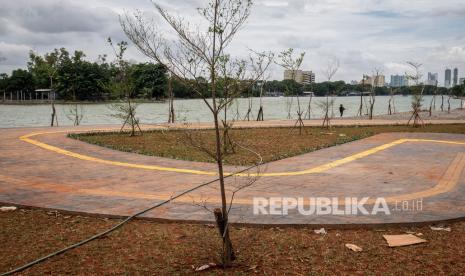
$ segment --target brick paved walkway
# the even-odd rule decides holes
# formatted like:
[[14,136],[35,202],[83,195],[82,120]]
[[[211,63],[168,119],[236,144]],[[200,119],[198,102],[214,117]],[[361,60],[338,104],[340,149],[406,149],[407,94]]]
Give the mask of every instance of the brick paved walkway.
[[[465,182],[463,169],[465,165],[465,135],[447,134],[396,133],[378,135],[362,140],[270,163],[262,167],[260,173],[264,174],[253,185],[242,190],[236,195],[231,214],[233,222],[244,223],[277,224],[348,224],[403,223],[433,221],[465,217]],[[191,162],[119,152],[66,138],[66,133],[70,131],[112,128],[111,127],[0,129],[0,202],[88,213],[121,216],[129,215],[206,181],[213,180],[216,176],[194,172],[215,172],[215,165],[196,162]],[[309,197],[337,197],[342,205],[345,197],[370,197],[370,207],[376,197],[384,197],[387,201],[392,214],[362,215],[316,215],[304,216],[292,209],[287,216],[277,215],[253,215],[253,197],[305,197],[307,210]],[[150,218],[195,221],[211,221],[214,216],[203,207],[213,208],[218,206],[219,191],[216,183],[194,192],[145,215]],[[251,180],[248,176],[228,178],[227,183],[229,192]],[[241,123],[240,126],[260,126],[291,125],[292,121],[270,121],[262,123]],[[43,133],[24,140],[19,138],[32,133]],[[230,166],[226,170],[231,172],[242,169]],[[338,124],[350,124],[355,122],[344,120]],[[397,210],[408,204],[408,211]],[[413,210],[411,206],[422,207],[422,210]],[[368,123],[385,124],[385,120]],[[314,120],[306,125],[320,123]],[[189,170],[180,172],[172,169]]]

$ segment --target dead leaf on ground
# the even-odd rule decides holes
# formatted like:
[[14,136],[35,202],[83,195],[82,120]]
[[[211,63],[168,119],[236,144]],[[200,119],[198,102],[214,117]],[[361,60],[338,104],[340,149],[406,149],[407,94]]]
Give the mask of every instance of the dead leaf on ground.
[[196,271],[203,271],[207,269],[215,267],[217,265],[214,263],[208,263],[210,264],[206,264],[199,267],[194,270]]
[[259,265],[255,265],[251,266],[248,270],[256,270],[258,266]]
[[442,231],[451,232],[451,228],[450,227],[436,226],[430,226],[430,229],[434,231]]
[[351,250],[355,252],[360,252],[364,250],[360,247],[354,244],[345,244],[346,247]]

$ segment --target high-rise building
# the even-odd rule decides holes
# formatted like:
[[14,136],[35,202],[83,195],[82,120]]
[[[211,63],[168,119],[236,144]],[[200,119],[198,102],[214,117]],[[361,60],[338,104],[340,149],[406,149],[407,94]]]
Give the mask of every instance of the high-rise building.
[[451,82],[451,68],[450,70],[449,68],[445,70],[445,78],[444,85],[446,88],[450,88],[452,83]]
[[460,78],[459,81],[459,85],[461,85],[465,84],[465,78]]
[[383,75],[380,75],[376,76],[366,76],[366,78],[359,83],[362,84],[372,85],[375,87],[383,87],[386,85],[385,82],[385,76]]
[[428,78],[426,84],[429,85],[434,86],[438,85],[438,73],[434,73],[428,72]]
[[453,72],[453,86],[456,86],[458,83],[458,68],[455,68]]
[[378,75],[374,77],[374,86],[377,87],[384,87],[386,85],[385,82],[385,76],[383,75]]
[[391,79],[390,84],[391,87],[399,87],[408,86],[408,81],[406,76],[402,75],[391,75]]
[[303,82],[301,83],[306,84],[310,84],[315,83],[315,73],[311,71],[303,71]]
[[308,71],[296,70],[295,71],[291,70],[285,70],[284,73],[284,80],[289,80],[294,79],[297,83],[304,84],[311,84],[315,82],[315,75],[312,71]]

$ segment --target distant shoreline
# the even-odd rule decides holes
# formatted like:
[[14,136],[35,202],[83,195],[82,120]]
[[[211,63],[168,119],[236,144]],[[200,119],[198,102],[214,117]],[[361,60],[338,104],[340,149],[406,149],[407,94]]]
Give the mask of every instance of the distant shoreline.
[[[39,100],[35,101],[25,100],[21,101],[15,100],[12,101],[8,100],[2,101],[0,98],[0,105],[18,105],[25,106],[32,105],[30,106],[39,105],[49,105],[52,103],[47,100]],[[71,101],[55,100],[54,103],[60,105],[82,104],[91,105],[119,103],[120,101],[111,100],[113,101],[79,101],[75,102]],[[138,103],[165,103],[169,100],[153,100],[137,99],[133,99],[133,102]],[[195,100],[200,98],[175,98],[174,100],[178,101],[185,100]],[[337,98],[349,98],[354,97],[361,98],[358,96],[344,96],[331,96]],[[286,96],[275,97],[265,96],[262,98],[286,98]],[[398,94],[394,96],[401,97],[407,97],[412,95],[402,95]],[[390,97],[390,95],[377,95],[377,97]],[[326,96],[313,96],[313,98],[323,98]],[[298,96],[301,98],[310,98],[307,96]],[[460,99],[455,97],[451,97],[454,99]],[[439,97],[442,95],[437,95],[435,96]],[[432,95],[424,95],[427,96],[434,96]],[[260,98],[258,97],[251,97],[254,98]],[[246,97],[242,98],[246,100]]]
[[[30,106],[41,105],[49,105],[53,102],[47,101],[16,101],[12,101],[6,100],[8,101],[0,101],[0,105],[18,105],[25,106],[32,105]],[[122,101],[80,101],[76,102],[70,101],[54,101],[54,104],[61,105],[83,104],[89,105],[96,104],[94,105],[103,104],[107,104],[118,103]],[[133,100],[134,103],[164,103],[168,101],[162,100]]]
[[[446,108],[444,111],[436,110],[432,111],[430,116],[428,110],[423,110],[420,112],[420,116],[424,121],[433,120],[465,120],[465,108],[450,108],[452,109],[448,112]],[[384,120],[409,120],[412,115],[412,111],[405,111],[403,112],[397,112],[391,115],[385,114],[379,115],[375,115],[373,119]],[[343,120],[369,120],[368,114],[361,117],[356,116],[343,118]]]

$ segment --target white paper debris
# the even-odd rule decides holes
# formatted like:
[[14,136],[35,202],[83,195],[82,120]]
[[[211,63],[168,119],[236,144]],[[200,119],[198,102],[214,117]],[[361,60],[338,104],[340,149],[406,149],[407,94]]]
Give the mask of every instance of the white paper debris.
[[4,207],[0,207],[0,211],[5,212],[14,211],[18,208],[14,206],[2,206]]
[[325,228],[320,228],[322,229],[318,229],[314,230],[314,233],[324,235],[328,233],[326,231]]

